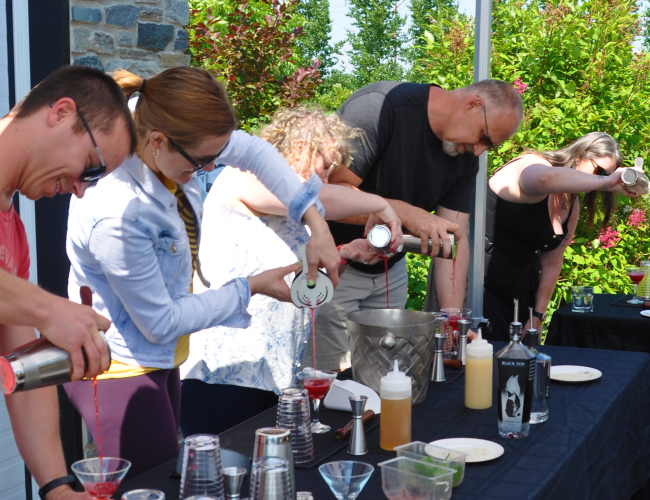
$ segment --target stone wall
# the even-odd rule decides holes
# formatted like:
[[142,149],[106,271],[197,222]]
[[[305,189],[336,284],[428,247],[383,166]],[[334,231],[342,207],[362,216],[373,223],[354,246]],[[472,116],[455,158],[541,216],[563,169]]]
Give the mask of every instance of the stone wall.
[[189,66],[190,56],[184,53],[188,47],[189,37],[184,28],[189,18],[189,6],[187,0],[71,0],[71,30],[71,63],[91,66],[108,72],[123,68],[144,77],[153,76],[168,67]]

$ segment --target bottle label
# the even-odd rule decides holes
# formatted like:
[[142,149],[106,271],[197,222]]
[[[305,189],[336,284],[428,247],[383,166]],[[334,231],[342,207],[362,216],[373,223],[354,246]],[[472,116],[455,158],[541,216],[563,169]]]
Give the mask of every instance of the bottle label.
[[530,401],[526,401],[526,393],[530,396],[535,374],[536,366],[533,358],[528,360],[520,359],[497,359],[499,392],[497,396],[500,400],[500,405],[502,425],[502,430],[506,432],[521,432],[522,424],[528,422],[530,418]]

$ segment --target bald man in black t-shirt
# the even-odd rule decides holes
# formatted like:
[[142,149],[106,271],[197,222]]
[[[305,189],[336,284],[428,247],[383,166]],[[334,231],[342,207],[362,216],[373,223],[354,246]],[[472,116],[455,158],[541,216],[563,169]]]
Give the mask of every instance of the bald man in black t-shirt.
[[[514,86],[498,80],[486,80],[463,88],[449,91],[433,85],[392,82],[377,82],[356,91],[337,112],[346,124],[362,129],[364,133],[353,142],[356,151],[350,168],[334,172],[329,183],[344,184],[388,198],[407,232],[433,242],[433,256],[438,254],[438,243],[442,238],[445,256],[451,252],[447,233],[455,233],[458,251],[454,273],[451,260],[439,259],[435,267],[435,281],[441,307],[463,307],[469,258],[468,229],[470,205],[478,167],[477,157],[488,148],[499,145],[516,132],[522,119],[522,101]],[[386,279],[382,261],[371,265],[351,263],[338,285],[333,300],[320,309],[316,322],[318,368],[340,371],[350,366],[349,350],[345,319],[350,312],[386,307]],[[407,294],[407,279],[404,252],[388,260],[388,287],[391,308],[404,308]],[[362,237],[367,216],[329,223],[337,245]],[[303,366],[313,364],[311,346],[307,347]]]

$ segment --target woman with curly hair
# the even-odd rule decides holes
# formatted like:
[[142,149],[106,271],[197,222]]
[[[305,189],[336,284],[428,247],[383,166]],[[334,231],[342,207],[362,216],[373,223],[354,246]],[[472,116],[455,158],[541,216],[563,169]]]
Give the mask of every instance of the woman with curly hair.
[[[587,222],[593,224],[599,190],[604,212],[602,226],[606,227],[613,211],[615,192],[632,198],[637,195],[626,190],[621,180],[622,157],[615,140],[605,132],[592,132],[555,151],[529,151],[505,164],[493,174],[488,183],[486,222],[484,298],[484,315],[492,323],[492,332],[483,336],[493,340],[509,341],[509,324],[513,319],[513,298],[519,298],[519,320],[526,328],[536,328],[541,332],[546,310],[560,273],[565,249],[573,238],[580,211],[580,204],[576,193],[585,192],[584,201],[588,211]],[[533,307],[533,326],[528,323],[529,307]]]
[[[293,383],[295,363],[300,363],[311,328],[311,312],[267,297],[254,296],[247,309],[252,318],[251,326],[244,330],[220,326],[204,330],[191,336],[189,360],[180,368],[183,378],[181,410],[181,428],[184,435],[199,433],[217,434],[261,412],[277,403],[277,393]],[[295,261],[299,254],[299,248],[309,240],[309,234],[305,226],[286,218],[286,210],[270,192],[251,175],[228,167],[216,179],[205,202],[202,243],[199,252],[203,273],[211,287],[217,287],[238,275],[252,275]],[[303,107],[278,111],[270,123],[260,131],[260,136],[278,149],[303,182],[314,173],[325,182],[318,197],[325,207],[325,219],[337,219],[371,213],[370,228],[381,219],[389,224],[396,238],[393,244],[397,248],[401,240],[401,225],[387,201],[380,197],[345,187],[326,184],[330,173],[349,166],[352,152],[349,139],[358,133],[341,122],[336,114],[326,114],[320,109]],[[339,247],[342,263],[348,260],[375,262],[379,259],[368,247],[364,238]],[[205,289],[196,276],[194,285],[196,293]],[[221,411],[224,400],[230,402],[228,413]],[[286,277],[288,285],[294,279],[292,274]]]

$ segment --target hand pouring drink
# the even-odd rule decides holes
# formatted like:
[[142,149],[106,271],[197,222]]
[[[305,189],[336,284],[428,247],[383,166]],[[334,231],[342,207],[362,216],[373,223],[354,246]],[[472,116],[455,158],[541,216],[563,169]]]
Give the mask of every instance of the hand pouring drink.
[[[0,356],[0,393],[7,395],[15,392],[29,390],[47,386],[62,384],[71,381],[73,369],[72,361],[68,352],[52,344],[46,338],[42,337]],[[85,305],[91,305],[87,302],[92,301],[92,293],[88,287],[81,287],[81,296]],[[84,374],[87,370],[88,364],[85,352],[82,347],[85,364]],[[99,331],[102,338],[106,342],[103,332]],[[110,361],[110,349],[107,342],[107,347]]]

